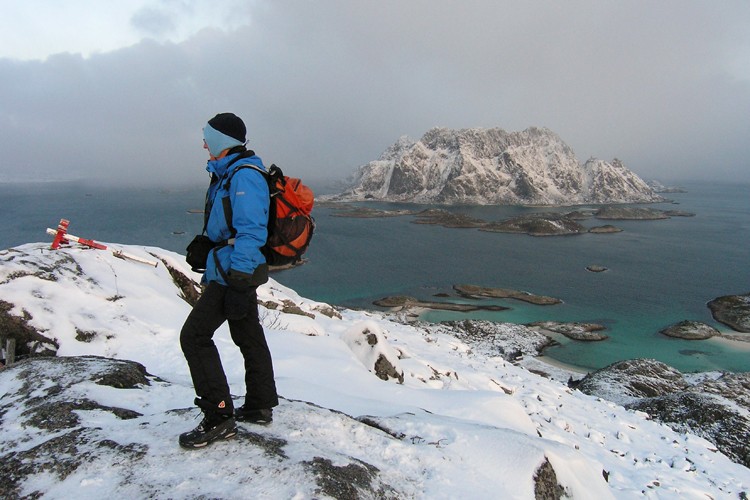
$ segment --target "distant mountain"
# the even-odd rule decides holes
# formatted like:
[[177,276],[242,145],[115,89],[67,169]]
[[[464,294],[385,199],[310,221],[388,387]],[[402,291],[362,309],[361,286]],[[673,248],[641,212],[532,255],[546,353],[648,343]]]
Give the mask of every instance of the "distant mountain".
[[347,190],[332,199],[344,201],[371,200],[447,204],[498,204],[557,205],[595,203],[634,203],[662,201],[661,197],[644,181],[616,159],[608,162],[592,158],[581,165],[571,148],[549,129],[532,127],[520,132],[507,132],[499,128],[485,129],[476,128],[456,130],[444,128],[432,128],[418,142],[404,136],[384,152],[379,159],[358,168]]

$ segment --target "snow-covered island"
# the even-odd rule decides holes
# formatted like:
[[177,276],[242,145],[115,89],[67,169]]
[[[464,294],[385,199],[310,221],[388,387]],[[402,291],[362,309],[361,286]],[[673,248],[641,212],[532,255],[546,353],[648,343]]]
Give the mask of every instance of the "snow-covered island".
[[[679,432],[650,418],[647,412],[669,412],[698,398],[722,402],[733,396],[716,387],[737,388],[734,417],[715,422],[729,440],[747,442],[747,376],[710,374],[694,379],[644,359],[586,377],[578,386],[602,397],[588,395],[567,385],[571,373],[543,364],[533,357],[544,337],[522,325],[468,322],[463,325],[406,324],[385,313],[341,309],[305,298],[274,280],[259,289],[260,310],[273,356],[281,401],[270,427],[241,424],[237,438],[197,450],[182,450],[177,443],[178,434],[194,427],[199,420],[188,370],[179,347],[179,331],[199,290],[183,256],[157,248],[107,244],[112,248],[160,263],[153,267],[117,258],[110,252],[73,247],[53,251],[40,242],[0,251],[0,334],[19,336],[19,354],[33,354],[0,371],[0,498],[418,498],[526,499],[543,498],[605,499],[610,498],[744,499],[750,491],[750,470],[720,451],[722,445],[695,434],[688,426]],[[243,362],[224,325],[215,336],[234,394],[244,395]],[[654,397],[667,391],[678,396]]]
[[456,130],[443,128],[432,128],[419,141],[403,136],[377,159],[359,167],[350,180],[350,187],[340,194],[328,198],[339,201],[359,201],[370,200],[446,204],[513,205],[574,205],[590,203],[646,203],[664,201],[654,189],[617,159],[608,162],[592,158],[581,164],[572,149],[556,134],[548,129],[532,127],[519,132],[507,132],[499,128],[484,129],[478,128]]

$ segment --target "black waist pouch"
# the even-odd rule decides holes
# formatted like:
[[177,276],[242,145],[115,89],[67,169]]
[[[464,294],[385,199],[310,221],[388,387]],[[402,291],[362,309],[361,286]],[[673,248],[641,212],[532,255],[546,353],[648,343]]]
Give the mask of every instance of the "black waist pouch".
[[209,251],[217,245],[213,242],[205,235],[197,235],[186,248],[187,253],[186,257],[186,261],[191,267],[192,271],[201,273],[205,272]]

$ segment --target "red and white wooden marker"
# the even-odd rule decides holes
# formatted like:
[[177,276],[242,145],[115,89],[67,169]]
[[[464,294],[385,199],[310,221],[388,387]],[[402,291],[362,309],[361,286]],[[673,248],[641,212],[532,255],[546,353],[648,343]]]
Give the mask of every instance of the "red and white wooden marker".
[[57,250],[63,242],[72,242],[87,246],[91,248],[102,250],[110,250],[115,257],[131,260],[156,267],[158,262],[145,259],[124,252],[120,250],[113,250],[102,244],[90,239],[81,238],[73,235],[67,232],[70,222],[65,219],[61,219],[59,224],[57,230],[47,228],[46,232],[51,235],[55,236],[51,245],[51,249]]

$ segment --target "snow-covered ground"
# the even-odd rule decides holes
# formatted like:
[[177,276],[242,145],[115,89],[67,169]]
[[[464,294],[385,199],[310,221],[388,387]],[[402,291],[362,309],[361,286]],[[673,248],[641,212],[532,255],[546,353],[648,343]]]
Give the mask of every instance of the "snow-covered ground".
[[[179,346],[179,331],[189,310],[166,265],[196,279],[180,255],[157,248],[112,245],[129,253],[160,262],[157,268],[114,257],[111,252],[72,247],[54,251],[42,243],[25,245],[0,252],[0,300],[15,305],[10,312],[58,343],[57,356],[94,355],[140,362],[157,379],[135,391],[97,385],[75,373],[61,372],[58,380],[36,380],[38,394],[67,379],[69,397],[92,399],[101,405],[135,411],[138,418],[122,419],[102,410],[76,410],[82,426],[120,446],[122,452],[90,453],[89,462],[64,477],[47,472],[26,476],[21,495],[39,492],[50,498],[154,497],[159,498],[318,498],[334,495],[304,474],[325,458],[337,466],[368,464],[378,469],[382,496],[404,498],[534,498],[534,473],[547,460],[567,496],[574,498],[738,498],[750,490],[750,470],[729,460],[704,438],[679,434],[639,413],[581,393],[469,345],[442,328],[403,324],[382,313],[338,309],[304,298],[274,280],[259,289],[260,311],[274,360],[278,390],[283,398],[270,427],[243,425],[238,439],[216,443],[203,450],[182,450],[176,436],[199,422],[189,373]],[[56,432],[23,424],[25,404],[19,395],[25,383],[23,372],[10,367],[0,372],[0,460],[17,459]],[[244,395],[243,361],[224,324],[215,337],[234,395]],[[384,381],[375,374],[374,363],[382,354],[403,377],[403,383],[393,376]],[[125,460],[133,450],[139,450],[137,460]]]

